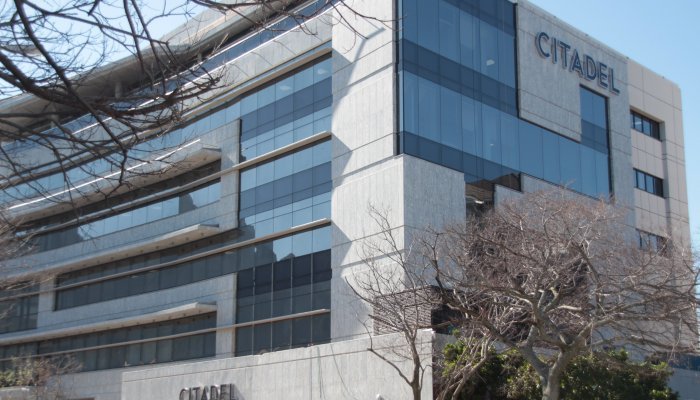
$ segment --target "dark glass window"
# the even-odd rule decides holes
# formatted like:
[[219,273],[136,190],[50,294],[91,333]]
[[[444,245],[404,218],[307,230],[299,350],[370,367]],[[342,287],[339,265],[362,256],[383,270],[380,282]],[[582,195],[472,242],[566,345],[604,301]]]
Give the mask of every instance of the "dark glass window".
[[245,97],[239,102],[229,107],[230,112],[241,117],[241,160],[247,160],[321,132],[330,130],[332,98],[331,78],[332,68],[330,57],[295,72]]
[[399,48],[399,74],[401,95],[400,114],[400,151],[463,172],[467,183],[489,191],[497,183],[518,190],[522,172],[594,197],[609,195],[607,98],[585,89],[581,90],[583,135],[579,143],[518,118],[516,103],[514,4],[504,0],[478,1],[437,0],[433,3],[420,0],[400,0],[403,27]]
[[317,344],[328,343],[330,339],[330,314],[326,313],[319,315],[292,319],[237,328],[236,333],[236,341],[235,356],[241,356],[263,354],[267,352],[307,346]]
[[[299,27],[296,18],[290,16],[275,23],[267,29],[262,29],[249,35],[250,29],[233,36],[228,40],[235,43],[213,55],[209,56],[206,61],[189,72],[193,76],[202,76],[272,39],[290,30]],[[31,197],[54,190],[66,189],[64,177],[70,182],[75,183],[81,180],[109,170],[110,164],[101,159],[69,170],[65,174],[61,172],[43,177],[28,183],[23,183],[0,191],[0,202],[10,202],[18,199]],[[166,135],[138,145],[132,149],[134,159],[141,159],[144,152],[154,148],[161,149],[176,146],[240,117],[240,112],[224,108],[203,118],[191,125],[172,131]],[[324,0],[315,0],[300,10],[298,15],[309,16],[314,16],[333,6],[331,2]],[[93,116],[84,115],[65,124],[65,127],[74,131],[95,123]],[[324,130],[330,127],[329,114],[319,119],[320,129]],[[168,90],[173,90],[175,81],[167,82]],[[52,128],[56,135],[63,135],[62,131],[56,128]],[[118,155],[119,159],[111,165],[118,165],[122,155]],[[57,165],[53,164],[49,168],[56,169]],[[313,106],[321,106],[322,102],[318,102]],[[21,142],[17,142],[20,148],[24,147]],[[237,107],[240,103],[235,103],[231,108]],[[36,188],[41,188],[41,193],[37,192]]]
[[241,171],[240,178],[241,186],[239,219],[241,228],[250,235],[257,237],[330,216],[330,193],[332,184],[331,173],[331,141],[325,141]]
[[[88,268],[59,275],[57,279],[56,308],[63,309],[170,288],[241,271],[238,278],[243,296],[240,305],[246,304],[245,296],[254,296],[253,290],[255,278],[251,268],[284,260],[289,258],[326,250],[330,248],[330,227],[322,227],[223,253],[215,254],[174,265],[138,272],[122,277],[109,279],[111,275],[155,265],[176,259],[188,257],[235,242],[239,237],[230,233],[192,243],[182,246],[103,265]],[[99,278],[108,278],[104,280],[63,289],[64,286],[77,284]],[[243,308],[240,316],[248,315]],[[282,284],[273,280],[271,285]],[[248,318],[253,319],[252,310]]]
[[635,169],[635,187],[642,190],[655,195],[663,197],[664,196],[663,183],[662,179],[654,176],[642,171]]
[[[332,276],[330,250],[325,250],[311,254],[286,258],[272,264],[260,265],[250,270],[241,271],[238,275],[238,280],[236,296],[237,304],[236,323],[242,323],[316,310],[330,309],[330,281]],[[330,339],[330,317],[325,315],[299,318],[267,323],[255,324],[252,329],[246,326],[237,329],[236,356],[247,355],[307,345],[313,343],[324,343]]]
[[639,248],[661,254],[666,254],[669,250],[669,246],[670,246],[668,238],[662,236],[639,230],[637,230],[639,239]]
[[39,285],[28,282],[20,282],[10,285],[0,291],[0,323],[0,333],[7,333],[37,328],[38,301],[38,294],[28,294],[39,290]]
[[46,251],[93,239],[101,236],[184,213],[218,201],[220,197],[220,184],[219,179],[168,198],[163,199],[103,218],[98,218],[88,222],[65,229],[57,230],[31,237],[37,251]]
[[581,135],[581,143],[586,146],[590,147],[602,152],[608,152],[608,131],[607,102],[606,98],[584,87],[580,87],[581,121],[582,128]]
[[631,111],[631,128],[646,135],[654,138],[660,140],[660,126],[659,122],[653,120],[638,113]]
[[[216,324],[216,313],[210,313],[196,316],[131,327],[21,344],[0,347],[0,368],[6,370],[12,368],[11,356],[21,356],[50,355],[55,352],[66,352],[82,363],[80,371],[87,371],[116,368],[214,356],[215,332],[197,333],[197,331],[214,328]],[[157,339],[169,335],[186,334],[190,332],[194,333],[173,339]],[[124,345],[118,344],[138,340],[148,340],[140,343]],[[86,350],[82,349],[96,346],[108,346],[100,349]]]

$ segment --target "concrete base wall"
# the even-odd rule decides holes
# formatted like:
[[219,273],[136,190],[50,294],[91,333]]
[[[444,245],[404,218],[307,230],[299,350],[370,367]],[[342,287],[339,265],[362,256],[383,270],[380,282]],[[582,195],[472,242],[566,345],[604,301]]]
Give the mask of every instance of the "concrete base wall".
[[[180,399],[180,392],[184,389],[231,385],[237,400],[263,399],[375,399],[394,400],[412,398],[411,389],[399,376],[393,367],[368,350],[370,348],[391,359],[406,374],[412,367],[412,363],[395,348],[406,345],[401,335],[391,334],[368,338],[251,356],[180,363],[160,366],[138,370],[134,368],[85,373],[62,378],[63,394],[69,398],[93,398],[97,400],[157,400]],[[432,398],[432,373],[430,369],[433,337],[432,330],[421,331],[421,351],[427,370],[423,378],[422,398],[427,399]]]

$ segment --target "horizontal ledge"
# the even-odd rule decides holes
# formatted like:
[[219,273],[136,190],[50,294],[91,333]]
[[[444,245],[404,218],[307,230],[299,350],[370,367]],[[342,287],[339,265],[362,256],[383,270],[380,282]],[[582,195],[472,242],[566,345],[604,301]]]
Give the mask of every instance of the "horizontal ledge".
[[27,334],[26,331],[16,337],[0,339],[0,346],[5,345],[23,343],[95,332],[133,326],[179,318],[203,314],[217,311],[217,306],[213,304],[195,302],[188,304],[147,314],[104,321],[73,327],[57,329]]
[[[123,181],[119,181],[118,173],[113,173],[103,176],[96,176],[91,180],[77,184],[72,188],[27,200],[23,203],[11,205],[8,209],[12,218],[20,218],[24,220],[33,220],[53,215],[87,205],[104,198],[105,193],[112,195],[124,193],[177,175],[183,172],[199,167],[215,160],[221,159],[221,150],[207,147],[198,139],[155,159],[140,163],[135,166],[129,167],[124,173]],[[183,151],[193,146],[189,151]]]
[[[199,330],[144,339],[133,340],[108,344],[92,346],[76,349],[66,350],[48,353],[36,354],[20,357],[28,359],[60,355],[66,355],[78,352],[110,348],[142,343],[155,342],[162,340],[167,340],[208,333],[215,333],[222,331],[280,321],[289,320],[325,314],[329,314],[331,309],[319,309],[310,311],[292,314],[260,320],[211,328],[207,328]],[[213,310],[200,312],[200,314],[216,311],[217,306],[199,303],[193,303],[193,305],[209,306],[213,307]],[[0,361],[8,361],[12,358],[0,358]],[[89,332],[101,331],[105,329],[97,329]],[[187,315],[181,315],[184,317],[197,314],[191,314]],[[117,327],[131,326],[133,325],[122,325]],[[81,329],[90,325],[76,328]],[[45,338],[33,339],[36,340],[47,339]],[[148,322],[158,322],[154,320]],[[0,345],[5,344],[0,341]],[[21,342],[12,342],[15,343],[23,343]],[[150,314],[143,316],[144,318]]]
[[[120,273],[96,278],[53,288],[49,291],[58,291],[114,279],[163,268],[191,261],[201,258],[220,253],[235,250],[239,248],[249,246],[264,241],[269,240],[314,228],[331,223],[329,219],[326,218],[301,225],[260,237],[224,246],[204,252],[181,258],[177,260],[122,272]],[[21,295],[26,296],[32,293]]]
[[126,258],[136,255],[145,253],[157,250],[161,248],[168,248],[206,237],[221,233],[220,229],[217,225],[203,224],[197,224],[176,231],[167,233],[153,238],[143,240],[139,242],[105,250],[75,259],[70,260],[57,264],[47,264],[51,272],[58,273],[70,270],[78,269]]
[[310,311],[287,315],[274,317],[258,320],[241,323],[237,323],[230,326],[229,328],[239,328],[258,325],[269,323],[282,321],[324,314],[328,314],[332,311],[329,309],[319,309]]
[[253,158],[240,163],[230,168],[229,170],[240,170],[263,162],[302,147],[322,140],[328,138],[332,135],[330,131],[324,131],[298,141]]

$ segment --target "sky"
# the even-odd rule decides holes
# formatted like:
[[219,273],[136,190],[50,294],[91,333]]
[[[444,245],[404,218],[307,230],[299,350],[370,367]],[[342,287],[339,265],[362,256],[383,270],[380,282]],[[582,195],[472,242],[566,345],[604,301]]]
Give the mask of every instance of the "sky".
[[685,141],[686,167],[691,229],[694,245],[700,248],[700,74],[698,70],[700,63],[700,46],[696,40],[700,35],[700,0],[588,0],[581,2],[566,0],[529,0],[533,3],[612,48],[679,85],[682,93]]

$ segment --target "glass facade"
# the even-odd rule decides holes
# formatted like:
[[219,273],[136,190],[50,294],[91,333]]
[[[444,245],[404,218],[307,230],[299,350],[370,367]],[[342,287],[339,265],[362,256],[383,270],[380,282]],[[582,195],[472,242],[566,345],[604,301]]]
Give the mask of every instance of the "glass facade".
[[[596,197],[610,195],[609,161],[606,105],[602,96],[582,94],[582,120],[584,124],[582,139],[580,143],[518,118],[517,113],[515,67],[515,30],[514,5],[506,0],[488,1],[469,0],[463,1],[441,0],[430,2],[415,0],[400,0],[403,27],[399,42],[399,75],[401,92],[400,135],[401,151],[444,166],[464,172],[466,183],[480,185],[496,183],[519,189],[520,172]],[[603,99],[602,121],[598,101],[595,96]]]
[[80,364],[82,372],[151,364],[215,356],[215,332],[196,333],[198,331],[216,328],[216,313],[196,316],[137,326],[64,337],[60,338],[0,347],[0,369],[5,370],[12,369],[12,359],[19,356],[70,357]]
[[145,198],[154,196],[166,191],[175,191],[182,187],[220,171],[220,161],[218,160],[213,162],[185,172],[170,178],[162,180],[146,186],[139,187],[127,192],[120,194],[111,196],[107,198],[66,212],[43,218],[26,222],[21,225],[21,234],[25,234],[43,228],[51,229],[63,224],[71,223],[78,219],[85,221],[90,219],[97,215],[114,210],[125,204],[140,201]]
[[33,284],[26,282],[20,282],[4,289],[0,291],[0,334],[5,333],[34,329],[37,327],[38,304],[39,298],[38,294],[28,294],[39,290],[39,285]]
[[[264,161],[255,162],[239,172],[239,227],[215,236],[129,258],[60,274],[55,281],[55,310],[63,310],[181,286],[226,275],[236,274],[236,324],[235,356],[326,342],[330,340],[330,302],[331,258],[330,227],[326,220],[330,218],[331,170],[331,140],[321,139]],[[287,73],[277,77],[164,135],[140,144],[130,150],[130,157],[149,160],[155,152],[195,140],[201,135],[228,124],[240,126],[240,161],[247,161],[331,129],[332,97],[330,56],[326,55]],[[27,233],[42,232],[35,237],[41,250],[53,249],[181,214],[220,200],[220,181],[205,178],[221,168],[217,161],[215,170],[202,174],[190,173],[152,185],[152,190],[139,189],[87,205],[73,212],[32,221],[23,227]],[[174,361],[214,355],[216,332],[196,333],[197,330],[215,328],[215,317],[213,313],[206,321],[195,318],[11,346],[0,349],[0,356],[26,355],[52,356],[68,354],[83,364],[83,371]],[[110,173],[116,160],[104,159],[89,161],[69,170],[65,182],[63,174],[50,174],[4,191],[5,199],[32,197],[37,188],[54,193],[75,188],[77,184]],[[238,56],[248,44],[253,47],[276,36],[276,32],[267,38],[246,39],[203,62],[202,68],[215,68]],[[281,231],[316,221],[315,228],[289,234]],[[324,0],[311,2],[307,11],[317,12],[330,4]],[[256,241],[259,236],[276,234],[276,239]],[[128,201],[136,201],[140,204],[127,208]]]
[[[237,273],[237,322],[246,325],[237,328],[235,354],[240,355],[326,342],[330,339],[330,237],[330,226],[325,226],[238,248],[238,243],[311,222],[330,218],[331,170],[331,140],[323,140],[255,164],[240,171],[239,229],[184,245],[102,265],[62,274],[57,278],[56,309],[65,309],[184,285],[228,274]],[[329,58],[325,57],[284,76],[214,111],[200,121],[215,120],[209,126],[241,121],[241,160],[248,160],[321,132],[330,130],[330,117],[332,101],[330,78],[331,66]],[[280,319],[273,322],[255,323],[272,317]],[[297,314],[317,311],[311,316]],[[108,218],[120,218],[118,213]]]
[[[241,120],[241,160],[249,159],[321,132],[330,131],[332,98],[330,81],[331,66],[329,58],[324,58],[284,76],[186,126],[163,137],[137,146],[137,150],[147,154],[161,148],[177,144],[186,137],[191,138],[220,126]],[[242,175],[248,185],[251,175],[259,175],[251,180],[258,183],[257,190],[247,190],[253,187],[242,186],[242,204],[246,209],[241,217],[242,225],[252,227],[246,232],[259,235],[276,231],[316,219],[330,216],[330,141],[317,146],[244,171]],[[220,192],[219,183],[215,182],[174,197],[78,226],[37,236],[34,241],[37,250],[44,251],[72,244],[175,215],[218,201]],[[98,160],[69,171],[69,179],[86,179],[101,168],[92,164],[109,165],[105,160]],[[280,165],[290,166],[293,162],[296,174],[291,176],[278,170]],[[63,179],[61,173],[40,179],[52,180],[56,178]],[[267,170],[278,168],[271,176],[267,176]],[[264,201],[268,193],[276,197]],[[314,163],[308,170],[307,161]],[[85,174],[81,178],[74,173]],[[294,191],[289,185],[294,182]]]
[[200,208],[218,201],[220,197],[220,183],[218,179],[194,189],[157,201],[103,218],[68,228],[34,236],[32,240],[34,246],[33,250],[40,251],[46,251],[92,239],[112,233],[181,214]]
[[56,309],[64,309],[176,287],[241,271],[289,257],[296,257],[330,249],[330,227],[324,227],[245,247],[196,258],[197,254],[217,249],[240,240],[234,232],[221,235],[215,238],[205,239],[178,247],[63,274],[57,276]]
[[[237,280],[236,302],[237,306],[236,323],[242,323],[317,310],[330,309],[330,286],[331,272],[330,249],[299,257],[289,257],[276,262],[263,264],[239,273]],[[236,356],[257,354],[263,351],[271,351],[327,342],[330,337],[330,314],[326,313],[320,315],[263,323],[237,328],[236,333]]]
[[240,114],[241,122],[241,161],[247,160],[318,133],[330,130],[332,98],[331,81],[331,59],[325,60],[303,69],[243,98],[230,112]]
[[[331,71],[330,58],[309,67],[280,78],[252,93],[240,98],[216,111],[154,139],[139,144],[129,150],[129,156],[134,160],[145,160],[153,157],[153,153],[183,145],[210,131],[241,118],[243,133],[241,140],[242,160],[247,159],[320,132],[330,130],[331,97],[330,76]],[[49,193],[57,193],[74,188],[80,188],[80,183],[89,182],[101,176],[117,173],[121,170],[122,154],[114,154],[86,162],[62,172],[48,173],[44,176],[22,183],[4,188],[0,192],[0,203],[11,203]],[[262,31],[258,37],[254,35],[243,41],[244,47],[238,44],[207,60],[202,68],[210,69],[217,67],[250,50],[247,43],[255,47],[298,25],[293,18],[288,18],[281,31]],[[309,5],[306,12],[315,13],[331,5],[324,0],[318,0]]]
[[258,237],[323,218],[330,218],[330,205],[332,184],[331,173],[331,142],[328,140],[277,158],[241,171],[239,227],[254,236]]

